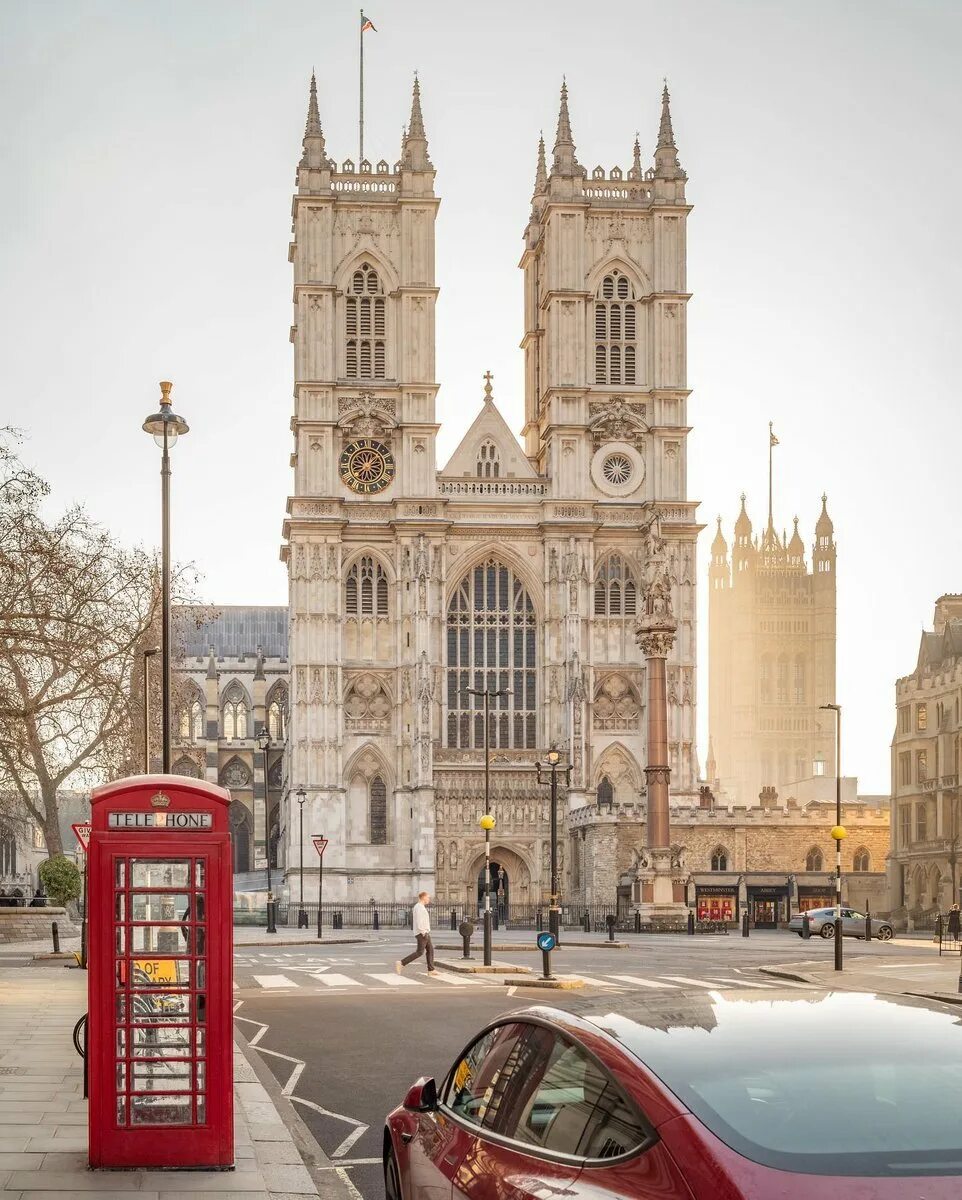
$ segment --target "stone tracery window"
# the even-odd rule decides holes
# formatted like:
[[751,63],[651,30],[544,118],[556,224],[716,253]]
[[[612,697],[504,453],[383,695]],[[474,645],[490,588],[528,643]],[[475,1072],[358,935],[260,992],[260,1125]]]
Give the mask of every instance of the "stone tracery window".
[[201,772],[196,762],[188,756],[184,755],[179,758],[173,765],[171,769],[172,773],[178,775],[190,778],[200,778]]
[[710,861],[710,869],[714,872],[726,872],[728,869],[728,851],[723,847],[717,847],[712,853]]
[[370,556],[364,556],[354,563],[348,573],[345,585],[345,611],[347,615],[388,617],[388,583],[386,574],[380,564]]
[[595,729],[611,731],[630,731],[638,728],[640,712],[640,704],[633,688],[626,678],[616,672],[605,676],[601,681],[595,696],[593,711],[593,721]]
[[286,735],[288,704],[288,694],[286,685],[280,681],[271,690],[268,697],[268,706],[267,710],[268,728],[272,741],[279,742],[285,740]]
[[345,301],[346,361],[346,377],[352,379],[385,379],[386,301],[378,273],[370,263],[364,261],[353,275]]
[[599,782],[597,790],[597,805],[599,809],[605,807],[609,809],[612,807],[614,796],[614,790],[611,781],[605,774]]
[[235,681],[229,685],[224,694],[222,709],[223,721],[223,736],[227,739],[246,739],[248,735],[248,725],[249,711],[246,694],[242,686]]
[[594,592],[594,612],[596,616],[635,616],[637,609],[637,590],[632,573],[626,561],[619,554],[612,554],[605,559],[598,571]]
[[805,870],[811,872],[821,872],[823,869],[823,856],[821,850],[817,847],[812,847],[809,851],[806,857],[806,863]]
[[536,744],[537,686],[537,628],[533,604],[524,586],[509,568],[493,558],[471,569],[454,592],[447,613],[447,746],[454,748],[482,750],[485,739],[483,710],[477,699],[466,694],[467,688],[510,689],[511,694],[492,700],[489,733],[490,746],[505,749],[533,748]]
[[181,711],[179,726],[180,738],[184,741],[201,741],[204,736],[204,709],[201,698],[198,692],[194,692]]
[[479,447],[476,469],[478,478],[498,478],[500,474],[500,458],[498,449],[494,442],[487,440]]
[[0,824],[0,877],[5,876],[11,877],[17,874],[17,845],[15,836],[7,826]]
[[387,844],[387,796],[385,783],[381,775],[376,775],[370,784],[369,793],[369,800],[370,840],[372,844]]
[[604,277],[597,294],[595,306],[595,383],[635,385],[636,380],[636,311],[634,290],[629,278],[616,269]]
[[870,857],[869,852],[865,847],[861,847],[855,851],[853,858],[853,872],[866,872],[870,871]]

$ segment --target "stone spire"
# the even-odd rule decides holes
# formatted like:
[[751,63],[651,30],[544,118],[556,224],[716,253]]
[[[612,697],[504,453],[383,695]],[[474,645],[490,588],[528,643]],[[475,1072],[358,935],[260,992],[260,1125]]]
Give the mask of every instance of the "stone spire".
[[655,154],[655,162],[656,178],[686,178],[679,161],[673,131],[670,108],[670,97],[666,80],[662,94],[662,105],[658,141]]
[[556,137],[553,151],[552,175],[575,176],[580,175],[582,171],[575,154],[575,146],[572,135],[568,106],[568,95],[566,81],[563,80]]
[[325,142],[319,114],[315,73],[312,72],[310,84],[309,104],[303,140],[303,151],[299,166],[303,168],[322,168],[328,165]]
[[406,134],[403,140],[402,151],[402,166],[408,170],[431,171],[433,167],[428,152],[428,146],[421,107],[419,79],[415,74],[413,88],[411,112]]
[[539,139],[535,184],[534,185],[534,195],[537,195],[545,191],[547,187],[547,177],[545,147],[543,132]]
[[643,171],[641,161],[641,156],[639,134],[636,132],[633,148],[633,157],[632,166],[628,172],[628,179],[633,180],[641,180],[643,177]]

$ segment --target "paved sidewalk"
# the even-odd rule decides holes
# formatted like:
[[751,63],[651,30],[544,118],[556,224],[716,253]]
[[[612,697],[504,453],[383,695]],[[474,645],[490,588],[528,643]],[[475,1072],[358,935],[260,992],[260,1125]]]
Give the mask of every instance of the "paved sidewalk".
[[844,962],[842,972],[836,972],[831,963],[804,961],[759,967],[759,972],[775,977],[810,983],[821,988],[855,990],[887,994],[909,994],[935,996],[956,1003],[962,1003],[959,987],[961,965],[959,954],[950,956],[885,959],[853,958]]
[[[115,1200],[217,1200],[232,1195],[244,1200],[317,1200],[349,1200],[352,1194],[321,1155],[286,1101],[267,1078],[263,1083],[240,1049],[235,1047],[235,1171],[91,1171],[87,1165],[87,1103],[82,1097],[82,1062],[73,1049],[71,1034],[76,1021],[86,1008],[86,977],[82,972],[41,968],[0,969],[0,1200],[65,1200],[108,1196]],[[319,1189],[296,1143],[303,1145],[321,1181]]]

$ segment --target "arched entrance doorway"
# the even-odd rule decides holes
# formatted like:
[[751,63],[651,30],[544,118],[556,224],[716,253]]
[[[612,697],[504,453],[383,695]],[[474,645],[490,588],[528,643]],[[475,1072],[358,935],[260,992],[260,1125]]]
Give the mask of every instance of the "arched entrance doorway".
[[[490,863],[490,880],[489,887],[491,909],[497,912],[500,921],[506,920],[509,915],[509,878],[508,871],[502,863],[496,860],[492,859]],[[482,863],[477,880],[477,907],[479,914],[485,909],[485,869]]]
[[228,810],[229,828],[232,844],[233,870],[235,874],[244,873],[251,871],[251,847],[253,831],[253,821],[249,808],[239,800],[233,800]]

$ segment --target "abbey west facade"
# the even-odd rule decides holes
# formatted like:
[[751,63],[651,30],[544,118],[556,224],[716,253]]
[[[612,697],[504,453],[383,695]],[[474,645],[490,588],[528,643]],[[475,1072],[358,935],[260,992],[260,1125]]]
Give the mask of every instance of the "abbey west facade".
[[[587,170],[578,162],[564,87],[550,165],[541,143],[522,257],[526,297],[518,328],[525,357],[525,424],[520,443],[501,417],[488,375],[476,418],[447,464],[436,462],[435,219],[439,205],[417,83],[399,162],[334,162],[328,155],[313,81],[293,204],[294,487],[284,528],[290,606],[290,717],[286,782],[288,793],[305,788],[305,836],[325,834],[324,901],[408,901],[424,887],[445,903],[476,904],[483,865],[483,715],[473,688],[495,690],[490,719],[493,874],[506,906],[540,903],[549,891],[549,793],[532,768],[548,747],[559,746],[574,766],[561,817],[562,892],[571,886],[566,812],[644,811],[645,669],[634,637],[646,573],[646,545],[664,538],[678,632],[667,666],[672,804],[697,805],[695,737],[695,502],[687,499],[686,177],[677,157],[666,90],[653,165],[645,165],[636,139],[631,167]],[[298,864],[298,823],[286,820],[284,862]],[[308,844],[306,897],[317,898],[317,858]],[[594,899],[579,878],[579,898]]]

